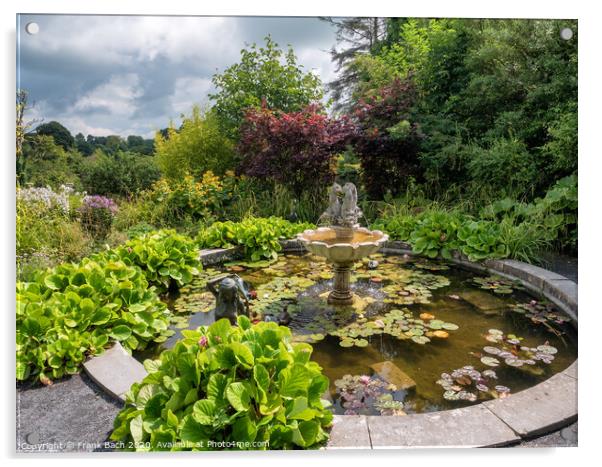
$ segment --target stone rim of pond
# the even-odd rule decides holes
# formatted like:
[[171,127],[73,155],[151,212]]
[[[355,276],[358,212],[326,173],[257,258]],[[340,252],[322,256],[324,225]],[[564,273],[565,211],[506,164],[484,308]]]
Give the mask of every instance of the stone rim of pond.
[[[578,360],[576,359],[569,367],[536,385],[502,399],[486,401],[472,406],[442,411],[400,416],[335,415],[329,441],[323,449],[366,449],[427,447],[489,447],[504,446],[566,426],[577,419]],[[571,318],[571,324],[576,328],[578,312],[578,295],[576,283],[560,275],[539,267],[513,260],[487,260],[481,263],[472,262],[456,251],[450,261],[457,265],[474,271],[495,273],[520,282],[532,292],[545,296]],[[121,401],[126,400],[123,388],[140,381],[143,376],[142,365],[117,344],[101,355],[89,359],[84,365],[84,370],[103,390]],[[238,252],[237,248],[201,250],[200,259],[206,265],[219,263],[234,258]],[[386,254],[413,255],[410,246],[402,242],[390,241],[379,251]],[[286,240],[281,242],[284,252],[304,252],[304,246],[298,240]]]

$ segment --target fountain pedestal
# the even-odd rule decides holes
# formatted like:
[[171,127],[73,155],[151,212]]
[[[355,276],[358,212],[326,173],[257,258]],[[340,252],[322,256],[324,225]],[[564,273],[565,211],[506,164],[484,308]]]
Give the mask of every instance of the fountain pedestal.
[[350,289],[350,285],[351,271],[353,267],[353,263],[335,263],[333,268],[334,270],[334,286],[333,290],[328,297],[328,303],[332,305],[349,305],[353,304],[353,294]]
[[[332,224],[330,227],[321,227],[314,230],[307,230],[298,234],[298,238],[307,249],[313,254],[324,257],[333,264],[334,274],[334,285],[333,290],[328,297],[328,303],[332,305],[353,305],[354,297],[350,289],[351,272],[354,262],[377,252],[382,245],[388,240],[388,235],[378,230],[373,231],[359,226],[358,221],[362,213],[357,204],[357,194],[356,187],[351,183],[346,183],[343,188],[335,183],[330,190],[328,210],[319,218],[330,220]],[[344,195],[343,202],[339,200],[340,195]]]

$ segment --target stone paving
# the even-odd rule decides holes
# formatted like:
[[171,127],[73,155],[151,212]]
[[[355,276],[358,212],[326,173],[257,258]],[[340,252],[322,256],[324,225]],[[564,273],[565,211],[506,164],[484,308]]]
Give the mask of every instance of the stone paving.
[[56,382],[50,386],[37,385],[29,387],[17,387],[16,448],[17,452],[87,452],[102,449],[102,445],[112,431],[113,421],[122,405],[106,394],[83,373],[72,376]]

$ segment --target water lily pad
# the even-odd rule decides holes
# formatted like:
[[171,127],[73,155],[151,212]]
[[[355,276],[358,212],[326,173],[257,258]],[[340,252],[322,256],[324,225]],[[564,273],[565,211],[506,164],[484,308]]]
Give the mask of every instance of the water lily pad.
[[424,336],[416,336],[416,335],[411,337],[412,341],[413,341],[418,344],[425,344],[431,341],[430,340],[428,337]]
[[512,357],[509,357],[505,359],[505,363],[510,366],[516,367],[520,367],[523,366],[523,360]]
[[495,367],[499,366],[500,363],[499,360],[493,357],[483,356],[485,357],[481,357],[481,362],[484,364],[488,366]]
[[345,348],[354,346],[354,340],[344,339],[339,342],[340,347],[345,347]]
[[553,355],[557,353],[557,349],[555,347],[545,344],[546,345],[541,345],[537,347],[537,350],[546,354]]
[[483,346],[483,350],[488,353],[493,355],[497,355],[502,351],[496,347],[489,346],[485,346],[484,348]]
[[440,321],[442,320],[432,319],[428,324],[428,326],[432,329],[442,329],[442,328],[445,323],[446,322]]

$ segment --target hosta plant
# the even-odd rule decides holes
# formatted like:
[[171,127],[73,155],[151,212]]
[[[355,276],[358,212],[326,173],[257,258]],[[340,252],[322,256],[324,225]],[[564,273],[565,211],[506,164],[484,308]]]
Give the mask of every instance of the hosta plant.
[[249,217],[240,222],[217,222],[199,233],[197,240],[201,248],[228,248],[240,245],[244,257],[253,261],[264,259],[275,259],[282,248],[279,242],[280,238],[289,238],[300,232],[313,226],[309,224],[299,223],[292,223],[278,217],[260,218]]
[[198,258],[198,250],[195,242],[190,238],[179,234],[172,230],[161,230],[139,236],[114,249],[100,254],[112,258],[118,259],[129,265],[139,266],[149,283],[157,287],[159,292],[166,292],[172,283],[181,286],[190,282],[197,275],[202,266]]
[[184,337],[173,349],[162,352],[159,360],[144,362],[149,373],[142,382],[134,384],[126,396],[126,405],[116,418],[111,438],[130,450],[208,450],[223,447],[238,449],[282,449],[314,447],[328,439],[325,429],[331,424],[332,415],[322,397],[330,384],[318,364],[310,360],[312,347],[304,343],[291,343],[291,331],[274,323],[261,322],[253,326],[246,317],[238,317],[238,326],[232,326],[225,318],[209,326],[183,332]]
[[500,229],[499,224],[487,221],[466,221],[459,229],[457,233],[459,250],[467,256],[470,261],[479,261],[485,259],[501,258],[506,256],[506,248],[500,240]]
[[419,221],[410,235],[409,241],[412,246],[413,252],[424,255],[431,258],[441,256],[447,259],[451,258],[451,254],[452,250],[457,248],[457,231],[461,223],[459,216],[443,212],[433,212],[423,218]]
[[150,341],[161,342],[173,331],[168,331],[169,313],[139,269],[127,265],[121,261],[100,262],[85,258],[80,264],[68,263],[39,274],[34,282],[17,284],[16,336],[17,348],[17,360],[16,375],[18,380],[24,380],[35,375],[44,383],[67,374],[76,373],[87,356],[101,353],[109,340],[118,340],[127,349],[144,349]]

